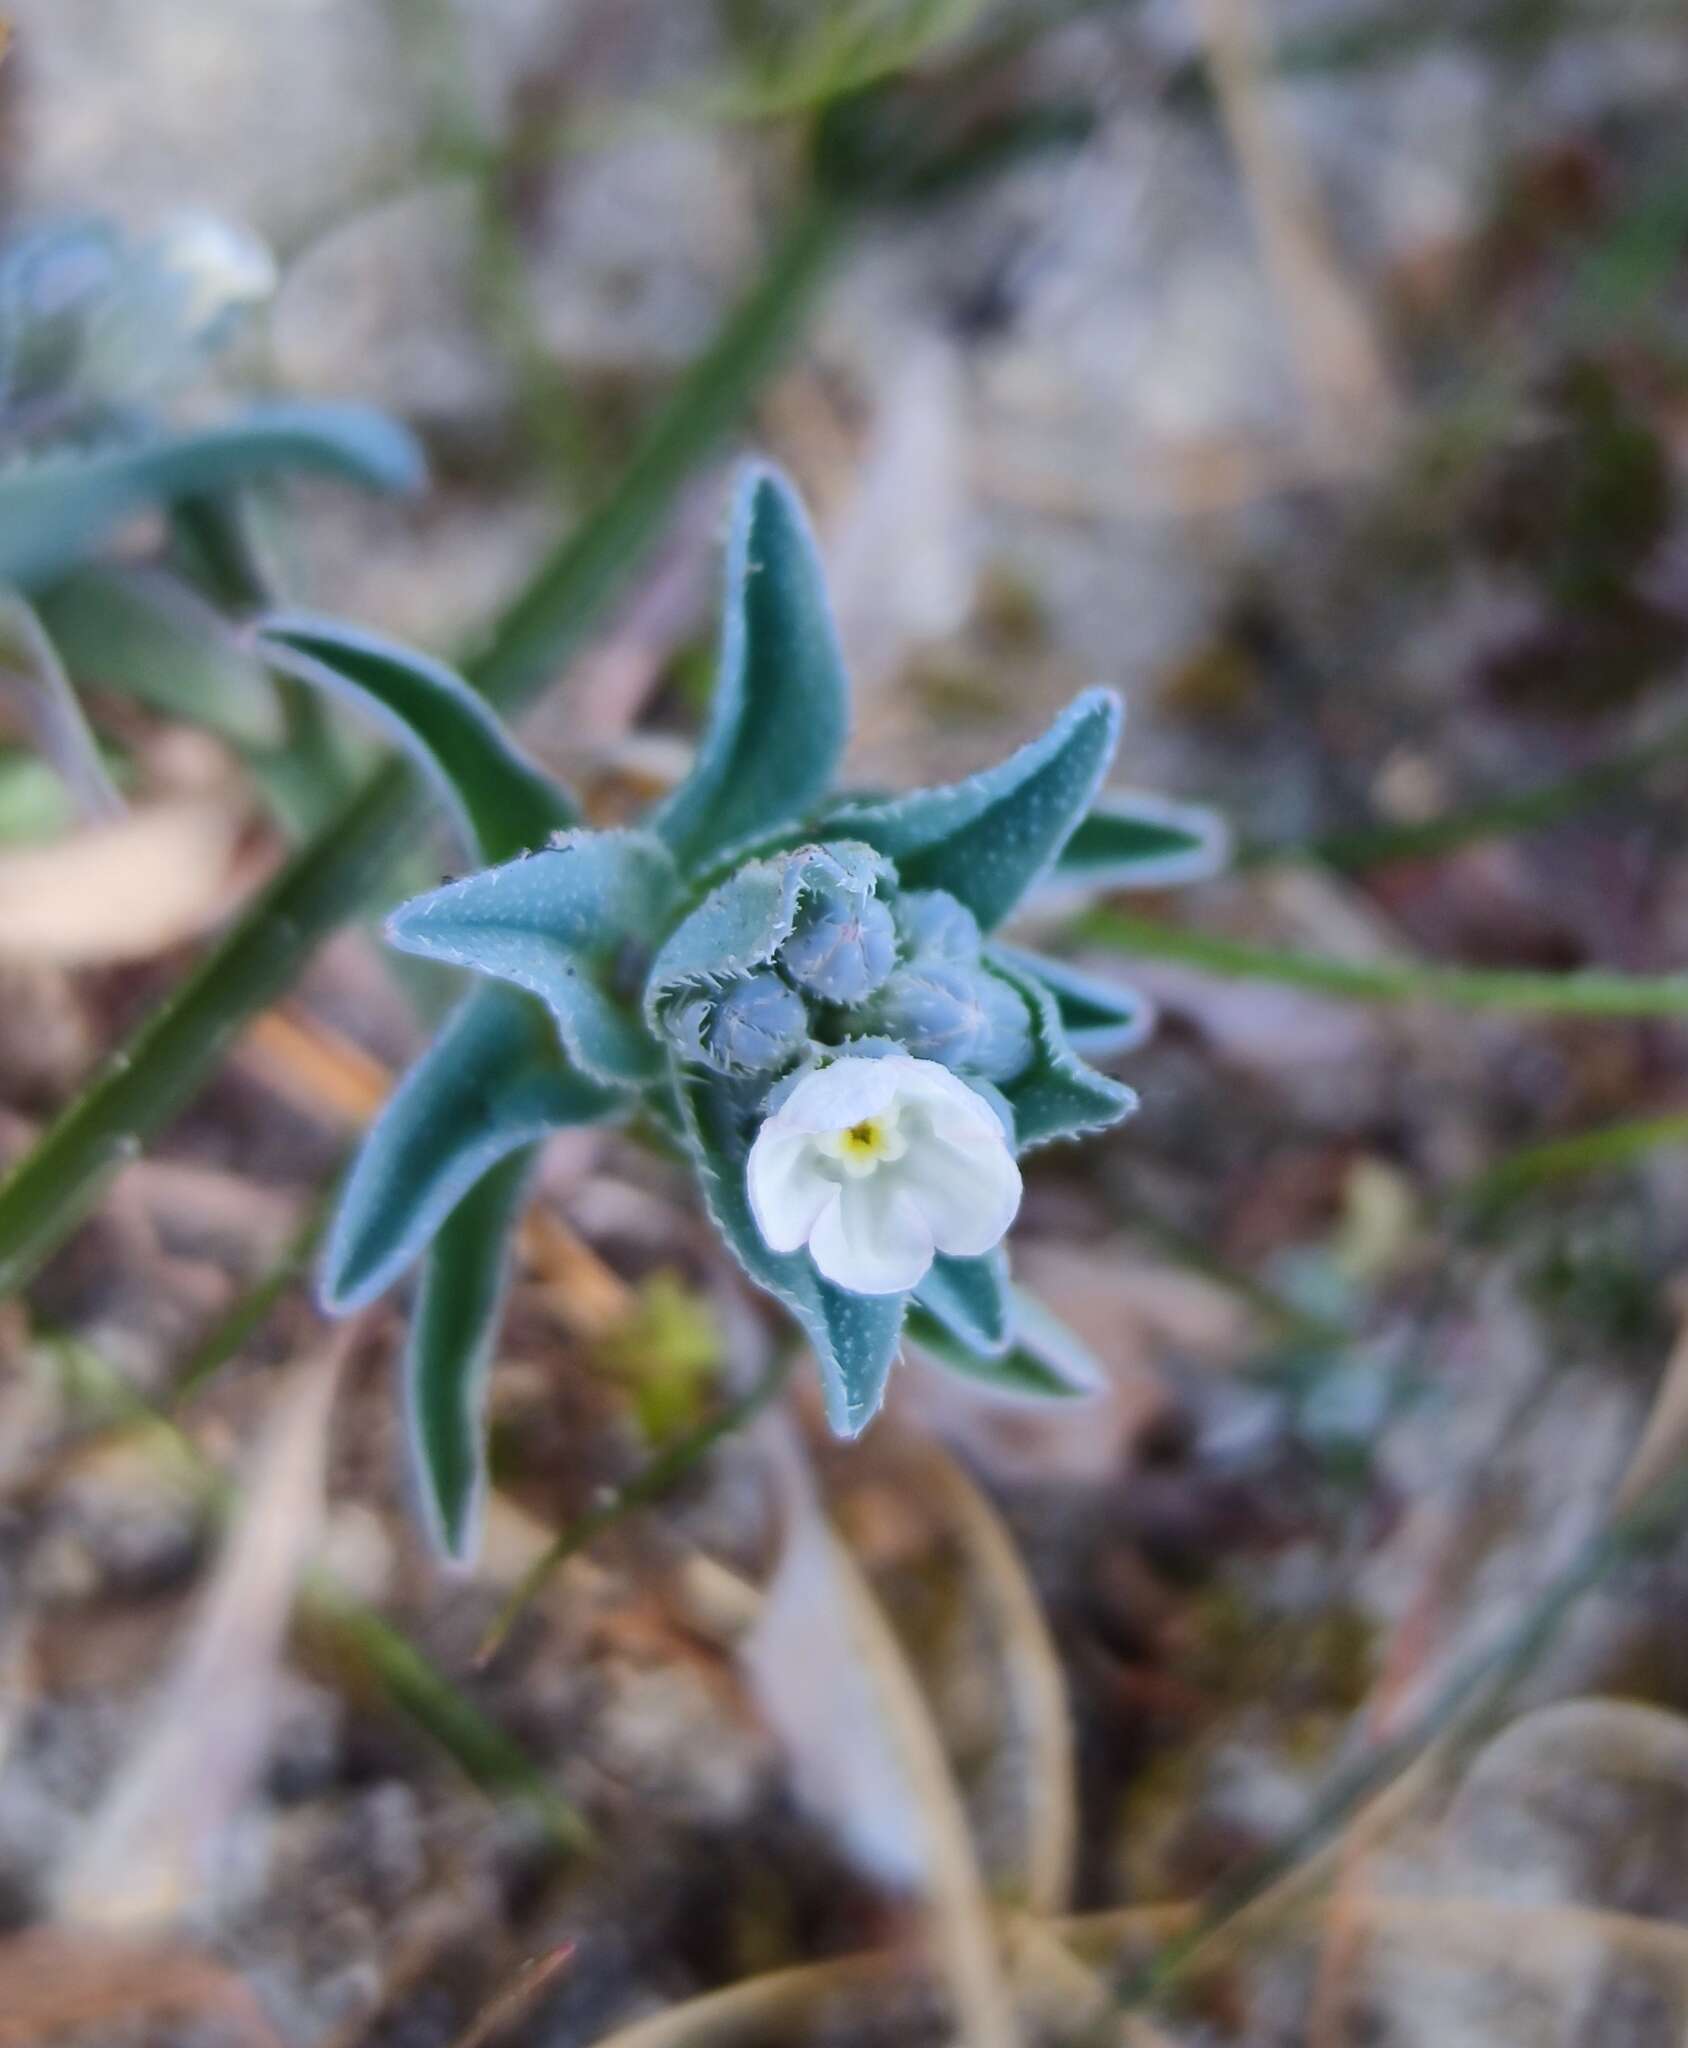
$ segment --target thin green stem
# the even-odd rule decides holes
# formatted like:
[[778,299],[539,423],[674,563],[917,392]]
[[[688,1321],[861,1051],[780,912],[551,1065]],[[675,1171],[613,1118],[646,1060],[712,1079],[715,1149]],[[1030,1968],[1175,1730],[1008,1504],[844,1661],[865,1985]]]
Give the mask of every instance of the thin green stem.
[[207,1383],[243,1348],[309,1264],[326,1228],[334,1198],[331,1192],[312,1203],[306,1217],[268,1268],[229,1307],[186,1358],[173,1376],[167,1406],[176,1411]]
[[1290,862],[1314,862],[1354,875],[1399,860],[1436,858],[1485,840],[1553,825],[1628,789],[1665,764],[1688,756],[1688,723],[1684,721],[1647,743],[1623,750],[1570,775],[1526,791],[1480,802],[1437,819],[1357,829],[1290,844],[1249,844],[1240,849],[1233,864],[1242,870]]
[[1298,988],[1342,1000],[1386,1004],[1423,1000],[1454,1008],[1619,1018],[1667,1018],[1688,1016],[1688,973],[1651,977],[1594,969],[1561,974],[1515,970],[1459,967],[1421,961],[1354,962],[1246,943],[1177,927],[1109,908],[1094,911],[1077,920],[1074,933],[1087,942],[1112,946],[1140,958],[1185,964],[1226,977]]
[[[0,1296],[18,1289],[91,1208],[109,1176],[190,1099],[246,1020],[281,996],[317,944],[375,895],[421,826],[424,799],[414,776],[396,761],[385,766],[281,871],[177,990],[109,1060],[0,1185]],[[816,200],[799,209],[757,285],[672,395],[608,499],[544,564],[468,666],[473,680],[502,708],[516,708],[555,678],[654,540],[682,483],[743,414],[844,245],[851,215],[837,204]]]
[[634,1510],[652,1504],[672,1490],[719,1441],[743,1428],[776,1397],[790,1376],[799,1350],[784,1350],[750,1389],[697,1426],[675,1438],[605,1500],[560,1532],[529,1568],[500,1609],[476,1653],[476,1668],[484,1668],[499,1652],[516,1623],[560,1567]]
[[1545,1184],[1580,1174],[1626,1165],[1660,1147],[1688,1146],[1688,1111],[1675,1111],[1616,1123],[1566,1137],[1538,1142],[1513,1151],[1457,1191],[1456,1202],[1480,1217]]

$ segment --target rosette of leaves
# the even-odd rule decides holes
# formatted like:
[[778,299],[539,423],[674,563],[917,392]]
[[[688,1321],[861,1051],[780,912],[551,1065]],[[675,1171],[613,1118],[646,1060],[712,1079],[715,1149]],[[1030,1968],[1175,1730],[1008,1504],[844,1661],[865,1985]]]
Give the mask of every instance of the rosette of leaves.
[[748,1277],[796,1318],[818,1359],[833,1428],[852,1436],[873,1416],[904,1337],[947,1365],[1001,1389],[1053,1396],[1088,1384],[1082,1347],[1010,1284],[1007,1257],[939,1258],[909,1296],[855,1294],[826,1280],[806,1255],[770,1251],[748,1207],[745,1160],[763,1120],[799,1076],[838,1056],[898,1052],[942,1063],[994,1105],[1018,1152],[1101,1129],[1131,1112],[1133,1092],[1087,1061],[1138,1041],[1149,1016],[1141,997],[1004,942],[998,931],[1039,884],[1158,885],[1212,870],[1223,842],[1211,813],[1156,801],[1100,798],[1121,715],[1110,693],[1082,695],[1045,733],[998,766],[956,784],[883,799],[838,796],[831,787],[848,731],[848,687],[815,549],[798,500],[775,471],[748,467],[732,498],[717,682],[692,772],[636,829],[587,830],[569,796],[519,751],[481,700],[450,672],[406,650],[322,620],[276,617],[259,629],[272,659],[371,708],[417,754],[454,813],[477,869],[401,906],[387,924],[393,945],[474,975],[461,1005],[395,1092],[350,1169],[327,1245],[321,1291],[331,1312],[356,1310],[421,1262],[405,1362],[406,1402],[423,1503],[444,1547],[460,1555],[472,1544],[482,1475],[481,1408],[511,1236],[539,1145],[558,1128],[642,1117],[684,1150],[719,1234]]

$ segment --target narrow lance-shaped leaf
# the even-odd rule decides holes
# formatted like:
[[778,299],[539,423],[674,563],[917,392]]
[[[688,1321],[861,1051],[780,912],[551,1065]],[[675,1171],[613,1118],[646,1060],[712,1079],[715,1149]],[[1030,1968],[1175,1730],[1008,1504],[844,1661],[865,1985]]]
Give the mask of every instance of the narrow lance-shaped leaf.
[[633,982],[628,955],[654,944],[676,884],[667,849],[649,835],[632,831],[577,831],[539,852],[454,882],[401,906],[388,921],[388,937],[400,950],[466,968],[529,991],[550,1009],[569,1059],[583,1074],[605,1085],[636,1085],[654,1078],[661,1059],[635,1008],[636,987],[620,988],[622,976]]
[[722,634],[711,711],[692,772],[652,821],[683,864],[696,864],[712,853],[804,816],[826,792],[842,751],[848,725],[848,687],[818,554],[801,505],[788,483],[770,468],[753,464],[742,474],[734,497],[726,558]]
[[1104,1369],[1080,1339],[1036,1298],[1019,1289],[1010,1290],[1012,1330],[1010,1341],[996,1353],[970,1346],[937,1317],[919,1306],[911,1310],[906,1330],[909,1344],[941,1365],[1004,1397],[1036,1400],[1081,1398],[1096,1393],[1105,1383]]
[[1131,1114],[1138,1106],[1134,1090],[1086,1065],[1073,1050],[1064,1033],[1055,998],[1037,977],[1021,973],[999,959],[992,966],[1024,996],[1032,1012],[1034,1048],[1032,1063],[1003,1089],[1013,1111],[1017,1146],[1023,1150],[1052,1141],[1106,1128]]
[[9,701],[43,758],[57,771],[84,818],[110,818],[123,810],[122,802],[104,767],[97,743],[57,651],[33,609],[14,591],[0,589],[0,704]]
[[544,844],[552,833],[578,823],[576,808],[560,787],[519,749],[483,697],[446,666],[397,643],[326,619],[281,614],[260,623],[257,642],[287,674],[364,708],[409,751],[455,811],[472,848],[483,861],[502,861]]
[[1230,856],[1230,835],[1224,820],[1211,810],[1142,793],[1109,792],[1083,818],[1063,848],[1048,878],[1052,886],[1102,890],[1168,887],[1205,878],[1222,870]]
[[957,784],[918,791],[882,802],[849,806],[828,818],[827,830],[867,842],[894,862],[904,888],[945,890],[968,907],[987,931],[1005,919],[1028,890],[1044,876],[1091,805],[1117,745],[1121,714],[1118,699],[1107,691],[1091,691],[1078,698],[1042,736],[996,766]]
[[420,450],[408,432],[386,416],[361,406],[278,404],[255,407],[227,424],[167,438],[106,446],[84,453],[54,455],[0,476],[0,579],[28,587],[48,582],[94,551],[121,521],[142,507],[290,471],[321,472],[384,491],[418,489],[425,474]]
[[986,1356],[1000,1356],[1008,1347],[1013,1333],[1007,1258],[1001,1250],[974,1259],[937,1255],[925,1279],[914,1289],[917,1306],[939,1322],[957,1343]]
[[35,606],[72,676],[82,683],[129,696],[171,716],[189,719],[246,748],[273,746],[283,738],[283,720],[277,694],[262,665],[212,607],[184,584],[152,569],[98,563],[74,571],[40,593]]
[[329,1312],[346,1313],[379,1295],[410,1265],[460,1201],[498,1162],[556,1128],[602,1121],[623,1109],[626,1100],[567,1069],[539,1007],[514,990],[490,984],[475,988],[401,1082],[360,1149],[343,1190],[324,1256],[321,1294]]
[[1102,1058],[1134,1049],[1145,1042],[1154,1028],[1156,1012],[1148,997],[1121,982],[1086,973],[1070,964],[1019,948],[999,944],[990,948],[990,959],[1018,974],[1036,979],[1054,998],[1063,1032],[1072,1050],[1088,1058]]
[[418,1487],[427,1522],[445,1553],[462,1562],[473,1553],[485,1483],[485,1395],[508,1273],[511,1237],[538,1148],[524,1147],[500,1161],[464,1196],[436,1234],[425,1260],[408,1333],[405,1360],[406,1413]]
[[906,1296],[853,1294],[823,1279],[805,1253],[776,1254],[767,1247],[756,1227],[746,1191],[745,1164],[755,1128],[755,1109],[759,1090],[675,1067],[675,1088],[700,1183],[712,1221],[747,1275],[795,1316],[815,1350],[821,1369],[828,1420],[837,1435],[856,1437],[879,1409],[900,1342]]

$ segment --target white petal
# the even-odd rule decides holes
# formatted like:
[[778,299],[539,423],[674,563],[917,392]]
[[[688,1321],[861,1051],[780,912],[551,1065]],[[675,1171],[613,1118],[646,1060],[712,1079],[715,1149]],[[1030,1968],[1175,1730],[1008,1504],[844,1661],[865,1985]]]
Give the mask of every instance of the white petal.
[[955,1143],[935,1131],[913,1146],[895,1170],[900,1184],[921,1212],[936,1248],[950,1256],[975,1257],[993,1248],[1006,1233],[1018,1210],[1022,1189],[1021,1174],[992,1117],[993,1139]]
[[903,1068],[923,1063],[892,1056],[881,1059],[847,1055],[802,1078],[770,1120],[794,1130],[814,1133],[838,1130],[883,1113],[897,1096]]
[[919,1104],[934,1129],[963,1143],[975,1139],[1002,1143],[1003,1131],[997,1112],[985,1098],[952,1071],[937,1062],[911,1058],[893,1063],[904,1069],[900,1078],[899,1097],[904,1104]]
[[822,1172],[812,1139],[804,1132],[783,1127],[777,1115],[765,1121],[749,1153],[746,1168],[748,1196],[756,1226],[770,1249],[780,1253],[794,1252],[805,1243],[836,1187],[836,1181]]
[[824,1209],[809,1239],[809,1249],[819,1270],[828,1280],[853,1292],[876,1295],[903,1292],[917,1284],[930,1267],[934,1249],[932,1234],[919,1210],[887,1172],[838,1186],[835,1200]]

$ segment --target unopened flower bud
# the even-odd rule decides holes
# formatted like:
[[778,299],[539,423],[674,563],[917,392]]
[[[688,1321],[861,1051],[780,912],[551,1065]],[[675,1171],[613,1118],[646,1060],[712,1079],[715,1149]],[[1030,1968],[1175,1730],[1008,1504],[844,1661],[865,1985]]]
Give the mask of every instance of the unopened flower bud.
[[779,953],[788,972],[804,987],[825,1001],[845,1005],[860,1003],[884,982],[896,963],[896,935],[890,908],[872,893],[872,883],[834,861],[832,873],[820,873],[812,879],[794,929]]
[[808,1038],[808,1021],[801,998],[771,969],[756,969],[718,993],[694,995],[678,1006],[669,1019],[669,1030],[684,1057],[728,1074],[765,1072],[798,1052]]
[[931,960],[899,969],[889,978],[873,1007],[876,1024],[916,1056],[995,1081],[1008,1081],[1024,1069],[1032,1053],[1029,1012],[1024,1001],[1010,985],[981,968]]

